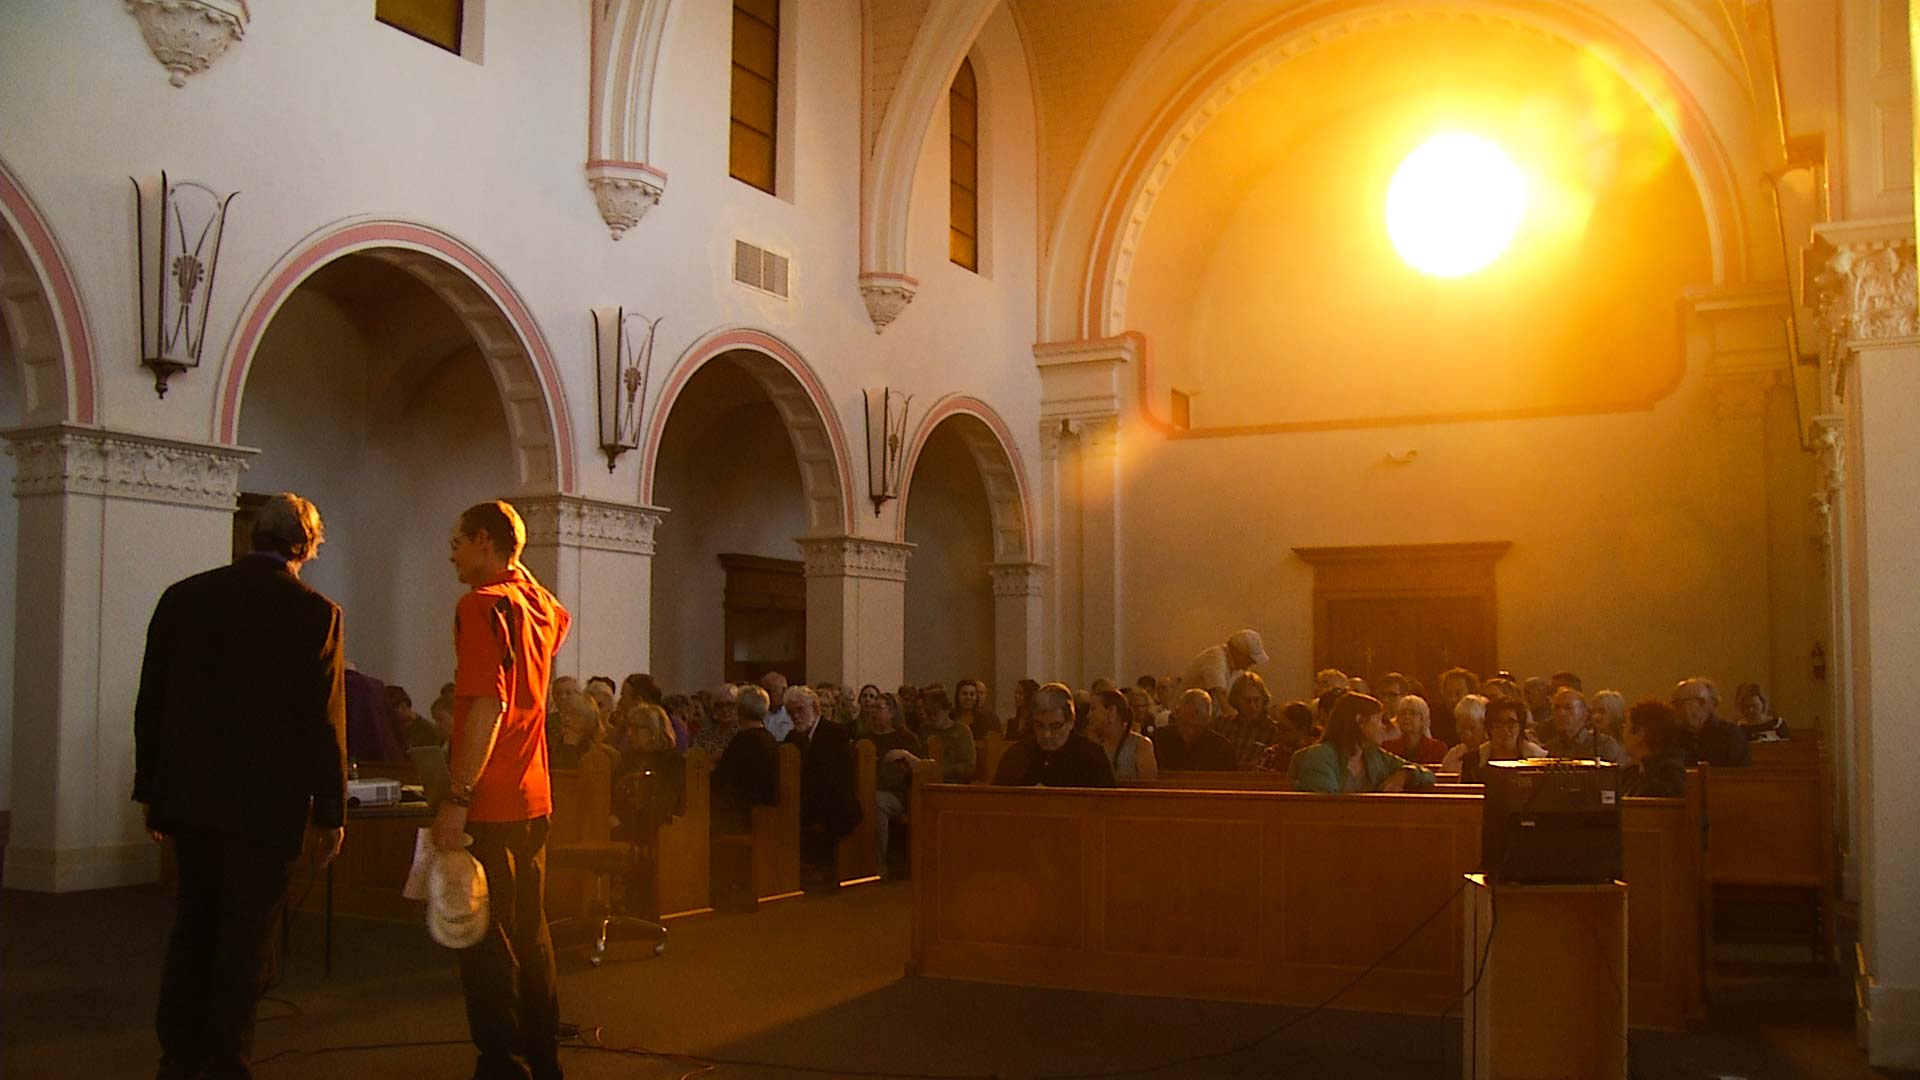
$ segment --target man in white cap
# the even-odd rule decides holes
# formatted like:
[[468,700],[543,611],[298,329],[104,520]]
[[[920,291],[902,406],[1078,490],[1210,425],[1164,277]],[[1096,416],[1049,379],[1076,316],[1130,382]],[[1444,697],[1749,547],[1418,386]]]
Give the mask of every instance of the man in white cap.
[[1240,673],[1269,660],[1259,633],[1249,628],[1232,633],[1224,645],[1216,645],[1201,651],[1189,664],[1182,685],[1185,689],[1226,690]]

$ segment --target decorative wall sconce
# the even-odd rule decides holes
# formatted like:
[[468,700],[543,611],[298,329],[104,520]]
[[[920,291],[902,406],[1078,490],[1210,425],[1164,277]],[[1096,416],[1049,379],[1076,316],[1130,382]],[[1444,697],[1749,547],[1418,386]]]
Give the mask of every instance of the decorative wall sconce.
[[[171,375],[199,366],[227,208],[235,193],[222,196],[199,183],[172,183],[163,171],[156,190],[142,186],[139,180],[129,178],[135,189],[137,258],[142,365],[154,371],[156,393],[164,399]],[[151,201],[158,234],[150,238],[147,225]]]
[[885,502],[898,497],[905,448],[905,433],[911,396],[883,387],[865,389],[865,404],[867,424],[867,456],[869,468],[869,491],[878,517]]
[[602,451],[607,455],[609,472],[613,472],[618,456],[639,446],[641,410],[644,404],[656,327],[663,317],[649,319],[637,313],[628,314],[621,308],[594,310],[599,406],[599,433]]

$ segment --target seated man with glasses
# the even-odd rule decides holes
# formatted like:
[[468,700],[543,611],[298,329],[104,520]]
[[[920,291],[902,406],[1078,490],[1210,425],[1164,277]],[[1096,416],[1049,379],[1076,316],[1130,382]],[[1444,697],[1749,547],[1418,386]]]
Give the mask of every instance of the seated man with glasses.
[[1738,723],[1717,717],[1719,697],[1716,685],[1709,678],[1693,677],[1680,681],[1673,694],[1672,703],[1682,722],[1681,744],[1690,763],[1703,763],[1716,766],[1745,766],[1751,763],[1751,753],[1747,736]]
[[1004,752],[992,782],[1002,786],[1094,787],[1110,788],[1116,786],[1111,764],[1099,745],[1074,730],[1071,690],[1061,683],[1048,683],[1033,693],[1032,718],[1028,735]]

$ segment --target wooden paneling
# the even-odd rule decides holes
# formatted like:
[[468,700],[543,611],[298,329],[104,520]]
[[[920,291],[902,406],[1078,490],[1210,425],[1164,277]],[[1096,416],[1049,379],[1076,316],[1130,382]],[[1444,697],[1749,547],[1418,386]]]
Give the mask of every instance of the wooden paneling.
[[870,880],[880,873],[877,849],[877,830],[876,787],[877,757],[874,745],[868,738],[853,742],[855,790],[859,800],[861,819],[852,831],[838,842],[836,854],[837,881],[842,884]]
[[1811,923],[1817,933],[1809,943],[1818,958],[1832,958],[1835,932],[1835,845],[1831,820],[1831,788],[1825,766],[1816,758],[1813,764],[1765,765],[1710,770],[1712,810],[1709,852],[1710,880],[1714,886],[1776,888],[1802,890],[1818,909]]
[[1373,680],[1393,670],[1415,677],[1437,692],[1439,672],[1457,664],[1483,674],[1496,669],[1497,616],[1494,563],[1511,545],[1507,542],[1405,545],[1293,549],[1314,568],[1314,668],[1334,667]]
[[[1083,871],[1086,848],[1086,823],[1082,817],[1040,813],[934,812],[930,817],[916,814],[913,822],[919,836],[934,836],[940,885],[932,920],[939,941],[1048,949],[1084,949],[1089,906]],[[917,844],[914,849],[916,876],[928,847]]]
[[660,917],[710,911],[710,781],[712,764],[705,751],[694,749],[685,754],[683,795],[679,814],[671,822],[660,827],[655,838],[656,861],[655,894]]

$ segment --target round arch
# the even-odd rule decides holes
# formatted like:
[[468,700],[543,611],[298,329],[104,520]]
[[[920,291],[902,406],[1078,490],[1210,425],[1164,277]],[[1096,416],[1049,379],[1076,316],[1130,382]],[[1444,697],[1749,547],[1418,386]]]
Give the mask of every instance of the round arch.
[[571,419],[553,353],[524,301],[496,268],[472,248],[448,234],[423,225],[393,219],[334,224],[299,242],[266,276],[245,305],[224,362],[215,405],[215,440],[230,444],[237,440],[245,385],[261,337],[286,298],[313,272],[344,255],[357,254],[387,262],[416,278],[458,314],[490,370],[506,416],[519,486],[524,491],[574,491],[575,466]]
[[848,448],[837,413],[819,375],[789,344],[766,332],[748,328],[732,328],[712,332],[695,341],[675,362],[650,416],[643,445],[640,502],[652,506],[661,443],[676,400],[694,374],[708,363],[728,353],[768,396],[787,428],[799,466],[810,531],[816,535],[854,535]]
[[0,322],[6,326],[21,381],[21,423],[32,426],[65,422],[88,425],[96,423],[96,370],[93,344],[74,278],[44,218],[6,164],[0,160]]
[[1470,6],[1352,0],[1294,8],[1240,34],[1232,47],[1212,50],[1206,62],[1155,105],[1153,126],[1130,134],[1113,129],[1095,137],[1114,166],[1097,174],[1090,166],[1098,150],[1091,145],[1062,211],[1082,219],[1091,244],[1081,253],[1063,247],[1075,232],[1071,220],[1057,224],[1042,291],[1043,317],[1054,333],[1094,339],[1124,332],[1130,263],[1160,189],[1195,136],[1248,85],[1277,65],[1328,42],[1372,29],[1420,19],[1470,19],[1520,27],[1575,46],[1599,46],[1620,76],[1637,90],[1667,125],[1695,183],[1707,223],[1715,284],[1739,280],[1748,272],[1750,207],[1738,179],[1728,134],[1664,57],[1625,27],[1601,17],[1500,1]]
[[1009,428],[990,406],[974,397],[952,393],[938,400],[921,421],[903,464],[902,486],[896,520],[896,539],[905,542],[908,505],[918,458],[934,431],[944,423],[953,423],[975,464],[988,497],[993,531],[993,556],[996,563],[1030,562],[1034,548],[1025,471]]

